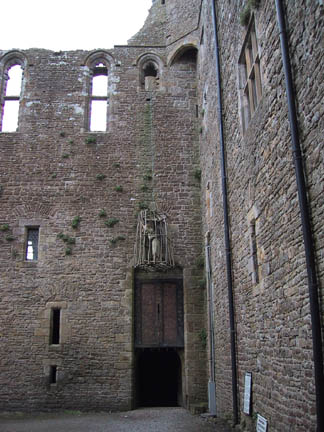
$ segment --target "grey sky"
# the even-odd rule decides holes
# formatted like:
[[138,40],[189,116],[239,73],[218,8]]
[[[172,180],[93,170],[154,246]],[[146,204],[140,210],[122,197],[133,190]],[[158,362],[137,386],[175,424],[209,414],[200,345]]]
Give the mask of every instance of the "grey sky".
[[82,49],[89,50],[99,48],[111,48],[115,45],[126,44],[128,39],[134,35],[143,25],[153,0],[57,0],[53,1],[41,0],[3,0],[1,4],[2,26],[1,24],[2,36],[0,42],[0,49],[5,50],[16,48],[24,49],[31,48],[44,48],[54,50],[69,50]]

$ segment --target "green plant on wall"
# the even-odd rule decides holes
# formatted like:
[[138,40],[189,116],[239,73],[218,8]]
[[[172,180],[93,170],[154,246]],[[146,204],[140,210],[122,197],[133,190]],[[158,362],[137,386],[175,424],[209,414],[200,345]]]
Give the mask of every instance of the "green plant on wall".
[[105,221],[105,225],[109,227],[112,227],[119,222],[119,219],[114,217],[112,217]]
[[123,187],[120,185],[119,185],[115,187],[115,191],[117,192],[121,192],[119,193],[123,192]]
[[147,181],[151,181],[153,177],[152,175],[152,171],[151,170],[147,170],[143,177],[144,180]]
[[139,210],[145,210],[149,208],[147,203],[143,202],[139,202],[138,205]]
[[243,26],[247,26],[249,22],[252,9],[256,9],[258,8],[260,4],[260,0],[248,0],[245,5],[240,14],[240,24]]
[[61,231],[58,235],[57,233],[57,238],[61,239],[63,242],[67,244],[67,246],[65,249],[65,255],[72,255],[72,247],[70,247],[76,243],[76,239],[62,232]]
[[18,251],[14,249],[13,251],[12,249],[12,258],[17,258],[19,255]]
[[101,209],[98,214],[98,216],[102,218],[102,217],[106,217],[107,215],[106,211],[103,209]]
[[119,235],[115,237],[111,239],[110,238],[110,243],[111,245],[115,245],[118,241],[122,241],[126,240],[126,236],[122,235]]
[[96,137],[94,137],[90,136],[85,139],[86,144],[96,144]]
[[148,185],[146,184],[142,184],[140,187],[141,191],[144,192],[148,191],[149,189]]
[[4,232],[9,231],[10,227],[9,228],[9,224],[2,224],[4,225],[0,225],[0,231]]
[[80,216],[76,216],[72,219],[71,224],[72,228],[76,229],[76,227],[77,229],[80,223],[81,219],[81,217]]
[[71,247],[67,247],[65,250],[65,255],[68,255],[66,256],[71,255],[72,255],[72,248]]
[[105,179],[106,177],[106,175],[104,174],[97,174],[96,177],[97,180],[101,181]]
[[68,236],[68,235],[61,232],[56,236],[60,239],[64,241],[62,242],[64,242],[71,245],[74,244],[75,244],[76,241],[75,238]]

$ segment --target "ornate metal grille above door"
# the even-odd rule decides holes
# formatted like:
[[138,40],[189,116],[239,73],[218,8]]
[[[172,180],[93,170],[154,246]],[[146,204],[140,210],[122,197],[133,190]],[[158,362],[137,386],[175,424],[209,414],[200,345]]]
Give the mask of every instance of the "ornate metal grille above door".
[[166,269],[174,266],[174,260],[172,244],[168,234],[167,215],[151,210],[142,210],[138,217],[136,240],[134,254],[135,267],[145,268],[149,270],[162,269]]

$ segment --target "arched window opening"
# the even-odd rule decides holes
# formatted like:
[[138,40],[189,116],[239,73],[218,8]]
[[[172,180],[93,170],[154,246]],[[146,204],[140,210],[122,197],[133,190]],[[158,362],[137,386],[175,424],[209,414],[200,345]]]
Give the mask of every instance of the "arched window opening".
[[158,67],[152,62],[151,61],[147,63],[146,63],[143,68],[143,77],[142,84],[144,87],[146,91],[150,91],[154,90],[158,87],[159,81]]
[[197,61],[197,49],[195,48],[190,48],[192,49],[188,49],[181,54],[179,56],[177,60],[178,62],[185,63],[196,63]]
[[19,64],[15,64],[8,69],[4,77],[5,81],[4,88],[4,95],[2,105],[2,111],[1,132],[13,132],[17,131],[18,126],[19,110],[19,103],[21,95],[22,83],[23,72],[22,68]]
[[107,129],[108,96],[108,70],[105,64],[99,61],[92,70],[91,90],[90,103],[90,115],[89,121],[90,131],[106,131]]

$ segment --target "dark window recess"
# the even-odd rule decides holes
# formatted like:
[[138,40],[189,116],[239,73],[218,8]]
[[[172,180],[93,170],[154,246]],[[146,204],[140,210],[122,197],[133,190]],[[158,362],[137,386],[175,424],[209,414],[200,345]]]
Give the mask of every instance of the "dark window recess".
[[26,260],[30,261],[34,261],[38,260],[38,252],[39,232],[39,228],[28,228],[27,231],[27,235],[26,256]]
[[148,63],[144,69],[144,77],[157,77],[157,69],[152,63]]
[[50,384],[55,384],[57,381],[57,367],[56,365],[52,365],[51,367],[50,365],[50,373],[49,380]]
[[50,343],[53,344],[59,344],[60,342],[60,328],[61,310],[59,309],[52,309],[51,314],[51,328]]
[[258,283],[259,281],[258,270],[258,260],[256,234],[256,228],[255,221],[252,221],[250,229],[251,235],[251,251],[253,263],[253,266],[255,274],[255,283]]

